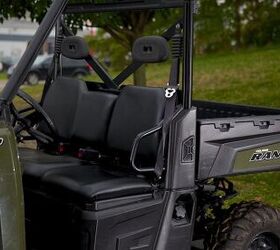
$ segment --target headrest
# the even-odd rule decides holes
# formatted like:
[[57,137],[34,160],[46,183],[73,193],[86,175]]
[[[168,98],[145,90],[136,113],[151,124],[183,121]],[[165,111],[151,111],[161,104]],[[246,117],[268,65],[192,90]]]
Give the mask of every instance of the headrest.
[[132,51],[132,56],[134,61],[136,61],[144,63],[155,63],[162,62],[167,60],[169,56],[169,48],[168,43],[166,39],[160,36],[147,36],[139,38],[134,42],[134,43]]
[[61,45],[61,51],[62,55],[68,58],[73,59],[83,59],[87,57],[90,54],[89,49],[89,48],[86,42],[83,38],[76,36],[72,36],[70,37],[64,38]]

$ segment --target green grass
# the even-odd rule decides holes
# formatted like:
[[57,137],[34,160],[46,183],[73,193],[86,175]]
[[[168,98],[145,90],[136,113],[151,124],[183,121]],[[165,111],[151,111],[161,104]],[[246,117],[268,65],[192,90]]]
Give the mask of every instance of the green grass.
[[[280,107],[280,47],[271,47],[263,49],[254,49],[233,53],[216,54],[196,57],[194,68],[194,98],[199,99],[210,100],[235,103],[276,107]],[[256,199],[280,208],[280,173],[266,173],[256,175],[242,176],[231,178],[234,182],[240,194],[234,201]],[[164,86],[168,80],[169,72],[169,63],[164,64],[147,66],[147,75],[148,85],[157,86]],[[23,87],[27,92],[39,98],[42,88],[42,84],[34,87]],[[133,78],[129,78],[127,82],[131,83]],[[96,75],[89,78],[96,80]],[[118,72],[111,72],[114,76]]]
[[[39,85],[31,86],[22,86],[21,88],[27,93],[32,96],[35,100],[40,101],[41,99],[43,88],[44,85],[40,84]],[[13,102],[14,103],[16,107],[22,108],[28,106],[23,100],[18,97],[16,97]]]
[[195,85],[194,92],[196,98],[213,100],[255,105],[261,105],[273,107],[280,107],[280,91],[279,87],[280,79],[280,48],[266,48],[268,49],[243,51],[242,53],[234,53],[223,55],[213,55],[202,57],[198,57],[195,64]]
[[230,202],[238,202],[244,200],[258,200],[276,207],[280,208],[280,193],[279,195],[280,187],[280,173],[276,172],[272,173],[266,173],[250,175],[239,176],[231,178],[234,183],[236,188],[239,193],[239,195]]
[[5,72],[0,72],[0,80],[6,80],[7,78],[7,76]]

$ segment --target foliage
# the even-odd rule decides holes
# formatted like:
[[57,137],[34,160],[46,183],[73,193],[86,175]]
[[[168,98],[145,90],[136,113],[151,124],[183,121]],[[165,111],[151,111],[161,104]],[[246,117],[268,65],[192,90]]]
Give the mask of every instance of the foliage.
[[120,70],[124,68],[129,62],[129,50],[122,46],[118,43],[116,43],[112,37],[108,36],[104,30],[100,29],[97,32],[97,37],[87,36],[86,39],[89,45],[94,53],[94,56],[98,57],[103,64],[108,67],[108,65],[106,65],[106,60],[110,61],[110,65],[111,69],[112,67],[116,70]]
[[231,48],[238,49],[243,47],[258,46],[264,46],[268,44],[276,43],[280,43],[280,2],[277,0],[225,0],[200,0],[200,12],[197,18],[196,26],[197,30],[196,39],[196,50],[201,53],[205,52]]
[[[107,33],[105,29],[98,29],[96,37],[88,36],[87,39],[88,43],[94,51],[98,48],[97,54],[101,58],[105,58],[110,56],[111,62],[113,68],[118,70],[123,68],[130,63],[131,57],[131,48],[132,44],[130,45],[122,44],[118,39]],[[171,24],[176,22],[181,15],[181,11],[177,9],[171,12],[169,11],[159,11],[155,12],[154,16],[150,23],[146,25],[142,35],[161,35]],[[168,22],[166,22],[166,18],[170,18]],[[108,16],[105,18],[113,18]],[[130,42],[133,43],[135,39]],[[92,19],[94,20],[94,16]]]
[[47,10],[47,9],[51,2],[51,0],[37,0],[33,1],[29,0],[1,0],[0,3],[0,22],[2,22],[6,19],[8,19],[12,17],[22,18],[26,18],[28,16],[33,20],[40,22],[44,16]]

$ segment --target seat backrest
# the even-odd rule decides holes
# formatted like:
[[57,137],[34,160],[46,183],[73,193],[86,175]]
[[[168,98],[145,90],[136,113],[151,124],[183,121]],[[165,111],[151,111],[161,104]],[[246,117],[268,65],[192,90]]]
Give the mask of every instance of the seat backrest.
[[91,91],[87,91],[82,93],[82,97],[79,101],[76,113],[74,125],[73,138],[77,141],[86,143],[86,145],[103,146],[106,144],[106,140],[108,129],[109,124],[115,102],[118,96],[115,94],[107,92]]
[[[67,139],[71,138],[73,134],[74,122],[76,114],[78,104],[82,98],[83,93],[87,91],[86,84],[82,81],[75,79],[63,77],[59,77],[54,82],[49,89],[44,99],[43,108],[51,118],[57,130],[57,135],[63,139]],[[45,130],[44,126],[42,126],[41,130]]]
[[59,137],[63,140],[68,141],[82,142],[82,144],[86,144],[103,145],[105,144],[109,121],[117,95],[112,93],[93,91],[88,91],[86,83],[80,80],[64,77],[59,77],[51,86],[44,100],[43,107],[54,123]]
[[[59,77],[50,87],[44,99],[43,107],[53,121],[57,130],[58,137],[67,141],[71,140],[82,144],[95,145],[105,145],[108,129],[108,125],[115,101],[117,98],[117,94],[107,92],[95,91],[89,91],[87,84],[83,81],[73,78]],[[83,38],[74,36],[65,38],[62,42],[61,49],[61,53],[67,58],[80,60],[87,58],[90,54],[88,45]]]
[[[160,88],[155,88],[131,86],[126,86],[121,92],[116,102],[109,127],[107,143],[110,148],[124,152],[129,152],[131,151],[134,140],[138,134],[154,127],[162,120],[165,104],[165,99],[164,90]],[[153,157],[156,155],[160,136],[156,135],[145,138],[139,149],[139,154],[146,157]]]

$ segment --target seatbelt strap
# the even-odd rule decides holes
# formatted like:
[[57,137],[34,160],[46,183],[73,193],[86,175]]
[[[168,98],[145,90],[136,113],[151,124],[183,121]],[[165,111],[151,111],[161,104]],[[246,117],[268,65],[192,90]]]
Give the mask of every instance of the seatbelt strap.
[[[46,79],[45,84],[43,90],[41,101],[41,106],[44,102],[44,100],[47,93],[51,85],[55,79],[55,76],[53,76],[59,72],[55,72],[58,67],[58,65],[56,65],[58,61],[57,61],[61,54],[61,45],[64,38],[63,31],[63,30],[64,29],[60,28],[57,35],[56,34],[55,43],[55,47],[54,56],[50,66],[48,70]],[[61,70],[60,67],[59,70]]]
[[41,106],[44,102],[44,100],[47,93],[52,83],[53,79],[52,77],[54,72],[55,66],[55,58],[53,58],[52,62],[49,69],[48,70],[47,76],[43,90],[41,101]]
[[168,134],[169,126],[176,108],[177,94],[177,89],[178,87],[176,82],[171,79],[172,81],[169,82],[169,86],[165,89],[165,96],[166,100],[162,126],[162,135],[157,156],[157,160],[155,168],[155,172],[158,178],[161,176],[164,169],[165,161],[164,157],[165,153],[165,150],[166,142]]
[[163,173],[166,162],[165,156],[166,154],[166,150],[167,140],[170,124],[176,109],[177,96],[177,92],[179,83],[180,71],[180,65],[182,50],[182,37],[180,28],[178,26],[178,32],[173,38],[173,45],[172,50],[173,54],[173,58],[170,75],[169,83],[165,91],[166,102],[165,107],[163,119],[162,132],[162,138],[159,145],[159,151],[158,149],[157,159],[155,167],[155,173],[158,178],[161,178],[162,173]]

